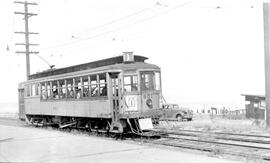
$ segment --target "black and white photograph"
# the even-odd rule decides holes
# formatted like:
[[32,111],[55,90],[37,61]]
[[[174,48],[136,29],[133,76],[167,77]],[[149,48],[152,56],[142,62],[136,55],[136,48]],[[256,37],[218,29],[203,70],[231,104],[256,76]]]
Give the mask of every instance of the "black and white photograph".
[[76,162],[95,163],[165,163],[232,163],[236,162],[255,163],[270,162],[270,1],[254,0],[111,0],[0,0],[0,131],[0,162],[27,162],[42,163],[53,162],[72,163]]

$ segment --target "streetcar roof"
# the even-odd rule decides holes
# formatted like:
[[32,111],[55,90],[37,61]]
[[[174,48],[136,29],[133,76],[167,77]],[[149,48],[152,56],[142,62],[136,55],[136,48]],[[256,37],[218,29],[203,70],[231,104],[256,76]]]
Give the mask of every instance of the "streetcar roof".
[[88,70],[96,71],[105,70],[113,70],[118,69],[122,70],[135,69],[145,68],[154,69],[159,69],[159,67],[155,65],[146,63],[144,61],[149,58],[146,57],[134,55],[134,62],[132,63],[127,63],[127,64],[123,62],[123,57],[121,56],[114,57],[100,60],[92,62],[76,65],[63,68],[53,69],[30,75],[29,79],[31,80],[33,79],[37,79],[45,77],[54,76],[64,74],[81,71]]

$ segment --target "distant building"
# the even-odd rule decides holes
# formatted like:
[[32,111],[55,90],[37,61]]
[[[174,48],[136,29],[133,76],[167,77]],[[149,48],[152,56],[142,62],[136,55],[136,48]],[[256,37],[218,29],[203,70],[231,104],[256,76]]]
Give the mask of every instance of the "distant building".
[[246,118],[263,119],[265,118],[265,96],[261,95],[254,95],[242,94],[240,95],[245,96],[246,106],[245,104],[246,114]]

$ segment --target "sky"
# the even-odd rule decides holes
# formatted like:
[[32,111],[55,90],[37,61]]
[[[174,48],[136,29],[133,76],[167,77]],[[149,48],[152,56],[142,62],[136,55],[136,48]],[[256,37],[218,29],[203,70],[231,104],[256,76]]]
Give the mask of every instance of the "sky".
[[[218,105],[234,108],[244,108],[243,97],[239,94],[264,94],[264,63],[263,20],[262,1],[246,0],[166,0],[159,1],[153,0],[118,0],[110,1],[100,0],[96,1],[78,0],[36,0],[38,6],[29,6],[29,12],[39,14],[29,18],[29,28],[31,32],[38,32],[40,35],[30,35],[30,42],[41,44],[36,47],[31,47],[31,51],[40,51],[38,55],[30,55],[31,67],[31,74],[50,68],[48,64],[54,65],[58,68],[79,64],[120,55],[125,51],[133,51],[135,55],[141,55],[149,58],[148,63],[156,64],[161,68],[162,78],[162,92],[167,102],[188,106],[197,107]],[[25,56],[21,54],[15,54],[15,51],[25,50],[24,48],[13,44],[24,42],[24,35],[13,34],[17,31],[24,31],[24,22],[21,15],[15,15],[13,11],[23,11],[23,6],[19,4],[14,4],[12,0],[0,0],[0,18],[1,22],[0,31],[0,72],[1,78],[0,111],[17,111],[17,90],[18,84],[26,79]]]

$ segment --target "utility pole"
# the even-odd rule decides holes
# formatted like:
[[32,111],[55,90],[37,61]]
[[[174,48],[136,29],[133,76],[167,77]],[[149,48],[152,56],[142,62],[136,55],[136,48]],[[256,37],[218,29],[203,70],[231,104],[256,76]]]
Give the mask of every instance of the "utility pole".
[[28,5],[37,5],[37,3],[31,3],[26,1],[22,2],[20,1],[16,1],[13,3],[19,4],[23,4],[24,6],[24,12],[15,12],[15,14],[24,15],[25,27],[25,31],[23,32],[14,32],[17,34],[24,34],[25,36],[25,43],[17,43],[14,45],[21,45],[25,46],[25,51],[16,51],[16,53],[22,53],[26,55],[26,72],[27,80],[29,79],[30,73],[30,56],[28,55],[32,54],[30,53],[37,54],[40,52],[36,52],[30,51],[30,46],[36,46],[39,44],[30,44],[29,41],[29,35],[32,34],[39,34],[34,32],[29,32],[28,21],[28,19],[32,16],[37,16],[37,14],[33,13],[29,13],[28,10]]
[[264,25],[264,44],[265,62],[265,92],[266,110],[265,114],[266,128],[269,128],[270,126],[270,3],[263,3],[263,7]]

